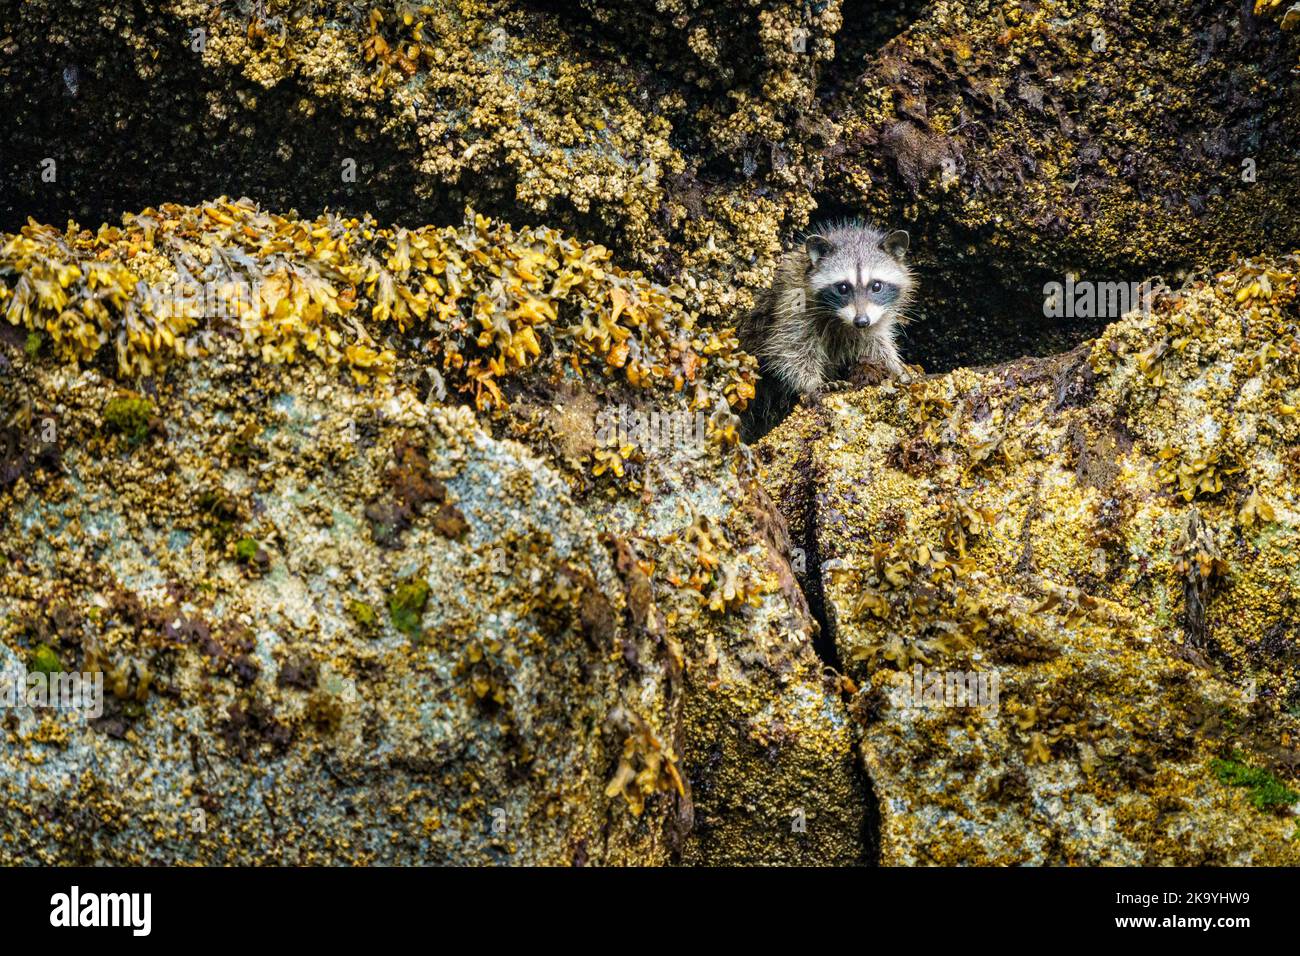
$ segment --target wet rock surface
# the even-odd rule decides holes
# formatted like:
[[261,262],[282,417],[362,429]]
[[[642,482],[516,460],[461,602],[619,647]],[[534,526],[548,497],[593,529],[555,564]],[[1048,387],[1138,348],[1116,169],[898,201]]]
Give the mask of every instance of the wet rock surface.
[[[332,217],[306,222],[223,201],[146,211],[100,233],[32,226],[0,241],[5,316],[3,395],[8,454],[0,494],[0,637],[5,667],[105,674],[102,714],[42,709],[7,711],[1,771],[4,862],[483,863],[857,862],[863,855],[863,797],[846,706],[811,645],[812,620],[789,571],[782,520],[759,489],[729,405],[751,390],[752,364],[727,338],[698,330],[671,291],[608,266],[606,250],[469,215],[460,229],[395,231]],[[183,271],[217,299],[203,306],[179,291]],[[634,422],[651,414],[685,425],[669,438]]]
[[1253,259],[1129,314],[1095,341],[1061,357],[957,372],[830,397],[819,407],[801,409],[759,446],[767,486],[810,549],[809,573],[844,669],[862,687],[850,706],[863,728],[862,757],[880,802],[882,863],[1295,864],[1300,733],[1300,667],[1289,610],[1296,585],[1296,429],[1298,256]]

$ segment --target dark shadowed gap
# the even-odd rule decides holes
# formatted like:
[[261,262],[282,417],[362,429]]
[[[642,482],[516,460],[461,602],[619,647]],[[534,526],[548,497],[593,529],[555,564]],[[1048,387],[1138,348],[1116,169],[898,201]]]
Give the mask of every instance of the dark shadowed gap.
[[[956,233],[951,225],[899,219],[875,225],[909,230],[911,238],[909,258],[918,280],[911,321],[903,327],[898,345],[906,363],[921,366],[926,373],[942,373],[956,368],[994,365],[1028,355],[1045,356],[1064,352],[1101,332],[1108,320],[1050,318],[1044,314],[1045,283],[1065,281],[1064,272],[1024,264],[1016,274],[1006,274],[977,255],[982,237]],[[827,194],[819,194],[810,230],[825,222],[859,217],[862,211]],[[1106,280],[1139,282],[1149,277],[1142,274],[1105,274]]]
[[[812,459],[812,451],[816,441],[811,435],[802,445],[800,458],[794,469],[800,479],[799,488],[805,500],[794,505],[803,516],[800,539],[797,543],[804,553],[804,573],[794,575],[803,591],[811,614],[819,626],[813,641],[813,648],[823,663],[839,672],[841,663],[835,644],[835,633],[826,610],[824,591],[821,575],[822,558],[819,545],[818,524],[818,495],[819,477],[816,464]],[[817,418],[819,431],[824,431],[828,426],[825,415],[818,409]]]

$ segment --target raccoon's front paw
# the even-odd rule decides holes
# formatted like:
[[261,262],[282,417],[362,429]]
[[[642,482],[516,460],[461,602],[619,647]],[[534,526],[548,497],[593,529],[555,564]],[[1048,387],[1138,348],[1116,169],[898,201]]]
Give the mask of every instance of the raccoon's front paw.
[[812,390],[802,393],[800,397],[800,402],[803,406],[811,408],[816,408],[822,405],[824,399],[829,392],[834,391],[830,386],[830,383],[825,383]]
[[850,375],[850,382],[845,384],[857,387],[874,386],[883,383],[890,375],[888,370],[878,365],[870,363],[861,363],[854,368]]

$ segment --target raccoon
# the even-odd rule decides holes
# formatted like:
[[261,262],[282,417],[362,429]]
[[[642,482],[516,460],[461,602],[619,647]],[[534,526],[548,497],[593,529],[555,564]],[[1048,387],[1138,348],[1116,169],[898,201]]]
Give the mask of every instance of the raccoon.
[[757,306],[740,324],[741,343],[760,360],[762,379],[749,419],[749,433],[765,430],[785,415],[800,396],[814,398],[833,384],[857,372],[900,377],[907,375],[894,339],[899,326],[904,323],[916,282],[904,259],[910,242],[906,230],[885,231],[856,220],[823,227],[782,259],[773,287],[761,296]]

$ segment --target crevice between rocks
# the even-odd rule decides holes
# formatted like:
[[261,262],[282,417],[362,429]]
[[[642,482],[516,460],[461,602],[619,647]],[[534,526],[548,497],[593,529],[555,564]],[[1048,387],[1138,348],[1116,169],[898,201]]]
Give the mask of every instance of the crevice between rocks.
[[814,650],[823,663],[842,673],[841,661],[836,646],[833,624],[827,612],[821,570],[822,558],[818,541],[818,495],[816,487],[816,474],[809,468],[806,505],[807,510],[800,547],[804,550],[806,569],[800,582],[811,613],[819,626],[813,640]]
[[[804,551],[805,572],[794,575],[818,628],[812,642],[814,651],[825,666],[840,674],[845,673],[836,643],[836,634],[832,617],[827,608],[822,573],[823,560],[819,544],[819,476],[813,457],[813,450],[817,442],[831,427],[826,410],[819,407],[816,414],[817,427],[803,445],[801,459],[794,470],[803,477],[802,494],[799,510],[803,518],[797,545]],[[880,820],[879,803],[873,781],[867,771],[860,748],[862,743],[860,732],[855,734],[855,749],[851,756],[852,774],[860,787],[863,803],[863,817],[861,839],[862,853],[858,864],[863,866],[878,866],[880,857]],[[855,728],[858,719],[851,704],[845,705]]]

